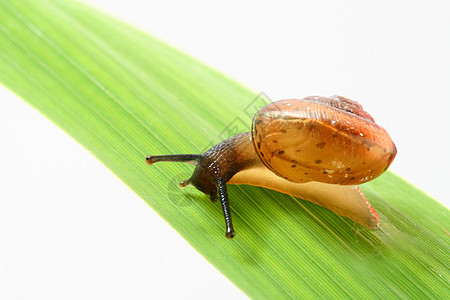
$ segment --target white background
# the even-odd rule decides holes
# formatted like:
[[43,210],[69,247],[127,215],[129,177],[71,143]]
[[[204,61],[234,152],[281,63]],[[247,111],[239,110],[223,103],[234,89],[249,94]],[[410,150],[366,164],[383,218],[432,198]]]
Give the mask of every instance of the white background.
[[[271,99],[339,94],[359,101],[378,123],[389,131],[398,148],[398,154],[391,169],[448,206],[450,202],[450,194],[446,186],[450,167],[449,153],[450,49],[450,1],[280,1],[137,1],[88,0],[87,2],[160,38],[241,82],[257,92],[264,91]],[[243,294],[199,255],[143,202],[85,150],[37,112],[4,88],[0,87],[0,269],[0,299],[98,299],[133,299],[154,298],[227,299],[246,298]]]

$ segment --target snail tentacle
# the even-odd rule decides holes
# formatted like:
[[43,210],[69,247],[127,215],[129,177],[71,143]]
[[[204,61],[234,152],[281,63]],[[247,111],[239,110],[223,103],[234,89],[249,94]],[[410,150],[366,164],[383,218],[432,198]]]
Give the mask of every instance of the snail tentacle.
[[204,156],[201,154],[176,154],[172,155],[148,155],[146,159],[146,164],[151,165],[157,162],[185,162],[190,163],[196,165]]
[[210,194],[210,199],[212,203],[216,203],[217,201],[217,193],[218,195],[217,189],[213,189]]
[[232,239],[235,235],[235,233],[233,227],[230,209],[227,190],[226,183],[224,179],[219,177],[216,181],[217,186],[219,190],[219,194],[222,207],[225,219],[226,227],[226,236],[228,239]]

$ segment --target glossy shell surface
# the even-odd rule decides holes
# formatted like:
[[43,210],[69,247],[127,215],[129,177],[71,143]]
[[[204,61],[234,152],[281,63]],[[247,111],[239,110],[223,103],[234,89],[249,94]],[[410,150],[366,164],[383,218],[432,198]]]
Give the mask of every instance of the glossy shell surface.
[[308,182],[313,181],[336,184],[353,185],[367,182],[381,175],[389,166],[395,157],[396,153],[396,148],[388,133],[374,121],[372,117],[365,111],[359,103],[340,96],[333,96],[329,98],[313,96],[302,99],[293,99],[277,101],[266,106],[255,115],[252,126],[252,137],[256,151],[264,164],[276,174],[288,180],[295,182]]

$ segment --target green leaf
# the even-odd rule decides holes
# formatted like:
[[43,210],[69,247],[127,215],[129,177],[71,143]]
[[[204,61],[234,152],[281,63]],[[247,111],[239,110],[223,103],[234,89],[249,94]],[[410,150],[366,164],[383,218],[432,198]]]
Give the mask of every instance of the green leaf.
[[195,60],[135,29],[79,3],[70,1],[0,1],[0,79],[3,84],[20,96],[73,137],[143,199],[200,253],[248,295],[257,298],[341,297],[350,298],[447,298],[449,293],[448,209],[424,193],[390,172],[361,188],[380,215],[383,229],[371,231],[314,204],[269,190],[250,186],[228,186],[237,236],[231,241],[223,237],[224,224],[220,205],[212,205],[207,197],[193,189],[179,190],[174,184],[188,176],[193,166],[178,164],[163,164],[150,167],[143,162],[147,154],[200,153],[229,130],[241,129],[252,120],[247,104],[258,98],[256,94]]

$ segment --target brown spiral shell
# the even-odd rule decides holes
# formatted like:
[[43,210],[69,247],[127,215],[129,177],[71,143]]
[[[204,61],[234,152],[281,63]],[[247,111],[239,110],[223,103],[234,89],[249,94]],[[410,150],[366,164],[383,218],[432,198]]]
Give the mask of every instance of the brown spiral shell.
[[288,180],[299,183],[313,181],[335,184],[352,185],[363,183],[371,180],[382,174],[389,166],[395,157],[396,153],[396,147],[386,130],[376,124],[373,118],[357,102],[341,96],[321,97],[312,96],[301,99],[293,99],[277,101],[266,106],[255,115],[252,126],[252,137],[256,151],[264,164],[276,174]]

